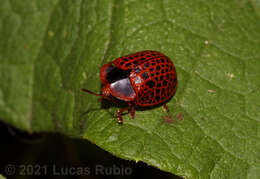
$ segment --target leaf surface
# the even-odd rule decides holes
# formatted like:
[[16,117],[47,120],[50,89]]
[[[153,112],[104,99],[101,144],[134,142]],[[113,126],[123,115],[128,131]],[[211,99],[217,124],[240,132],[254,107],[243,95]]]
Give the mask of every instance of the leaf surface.
[[[16,127],[29,132],[59,132],[64,134],[89,140],[106,150],[119,157],[131,160],[142,161],[180,176],[191,178],[260,178],[260,173],[260,70],[260,40],[259,1],[234,1],[219,0],[211,2],[204,0],[185,1],[169,0],[139,1],[135,0],[123,1],[79,1],[51,0],[37,1],[1,0],[0,8],[0,119]],[[116,121],[117,106],[106,109],[102,108],[96,97],[81,92],[80,88],[84,87],[96,92],[100,91],[99,70],[101,66],[117,57],[146,49],[161,51],[173,60],[177,68],[179,85],[176,95],[168,104],[172,121],[167,121],[161,107],[150,110],[137,111],[135,120],[124,114],[124,124],[119,126]]]

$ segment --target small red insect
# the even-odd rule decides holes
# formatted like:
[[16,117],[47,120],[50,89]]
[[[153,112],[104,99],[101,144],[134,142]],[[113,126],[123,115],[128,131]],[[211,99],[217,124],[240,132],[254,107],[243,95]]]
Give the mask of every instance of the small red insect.
[[118,123],[123,123],[122,114],[124,111],[128,110],[133,118],[135,117],[135,106],[146,107],[152,107],[163,103],[164,110],[169,111],[165,103],[173,96],[177,88],[177,74],[174,65],[170,59],[166,56],[160,52],[147,50],[117,58],[113,61],[106,64],[101,67],[100,74],[100,78],[102,85],[102,90],[101,94],[97,94],[86,89],[81,90],[97,96],[101,96],[101,99],[106,99],[111,101],[115,98],[127,102],[128,106],[117,111]]

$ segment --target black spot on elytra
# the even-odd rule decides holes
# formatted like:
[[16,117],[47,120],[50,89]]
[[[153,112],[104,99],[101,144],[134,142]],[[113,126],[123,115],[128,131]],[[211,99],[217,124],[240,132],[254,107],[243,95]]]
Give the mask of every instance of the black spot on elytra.
[[156,75],[159,75],[161,73],[157,72],[156,71]]
[[171,83],[173,80],[172,76],[170,79]]
[[160,93],[160,89],[156,89],[156,94],[159,94]]
[[155,77],[155,80],[158,81],[159,80],[158,77]]
[[161,73],[164,73],[165,72],[163,68],[161,71]]
[[133,57],[138,58],[138,56],[136,55]]
[[161,76],[160,77],[160,81],[162,81],[164,77],[163,75]]
[[150,95],[152,99],[154,96],[154,92],[153,93],[152,91]]
[[166,77],[166,79],[169,79],[169,74],[167,74]]
[[161,62],[164,63],[165,62],[164,59],[161,59]]
[[125,61],[128,61],[128,59],[126,58],[122,59]]
[[161,83],[159,83],[161,82],[157,83],[156,87],[157,85],[157,87],[161,87]]
[[150,88],[153,88],[155,84],[155,82],[151,80],[147,82],[146,81],[146,85]]
[[166,72],[168,72],[168,68],[166,68]]
[[156,66],[155,65],[154,61],[153,63],[151,63],[152,66]]
[[148,58],[152,56],[148,55],[145,57]]
[[121,63],[120,61],[120,65],[123,65],[124,64],[123,60]]
[[161,92],[164,96],[165,94],[165,88],[162,88]]
[[178,83],[177,82],[177,78],[174,78],[174,84]]
[[125,66],[128,67],[132,64],[130,63],[126,63]]
[[159,65],[156,67],[157,72],[158,71],[161,69]]
[[128,58],[132,60],[134,58],[131,56]]
[[138,60],[145,60],[147,58],[141,58]]
[[164,87],[167,86],[167,83],[164,79],[163,84]]
[[154,69],[152,66],[149,70],[152,72]]
[[157,59],[156,62],[159,63],[160,63],[159,59]]
[[148,68],[149,66],[149,62],[148,62],[144,64],[144,67]]
[[160,96],[158,95],[154,98],[156,98],[156,101],[160,101]]
[[141,73],[143,74],[141,75],[144,80],[148,79],[149,77],[148,73],[147,72],[143,72],[145,73]]

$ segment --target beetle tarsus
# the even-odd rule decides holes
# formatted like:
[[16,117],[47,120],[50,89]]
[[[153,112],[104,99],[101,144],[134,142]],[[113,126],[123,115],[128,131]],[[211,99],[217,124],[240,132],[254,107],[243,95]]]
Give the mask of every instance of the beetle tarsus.
[[123,120],[122,117],[120,118],[118,118],[118,124],[123,124]]
[[129,102],[128,105],[128,111],[130,114],[132,119],[136,118],[135,117],[135,103]]
[[130,106],[129,109],[130,114],[133,120],[135,117],[135,107],[134,106]]
[[120,110],[118,110],[117,114],[118,120],[118,124],[123,124],[123,121],[122,116]]
[[130,106],[122,108],[117,111],[118,123],[121,124],[123,123],[122,113],[130,108],[128,107]]
[[168,113],[169,113],[169,109],[165,103],[164,102],[163,107],[164,111]]

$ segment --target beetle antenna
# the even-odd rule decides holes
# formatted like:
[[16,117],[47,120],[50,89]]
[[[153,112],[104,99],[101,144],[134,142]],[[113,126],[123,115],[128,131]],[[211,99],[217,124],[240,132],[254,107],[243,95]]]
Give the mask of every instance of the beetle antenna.
[[102,94],[98,94],[86,89],[82,88],[81,91],[86,92],[93,95],[98,96],[102,96]]

